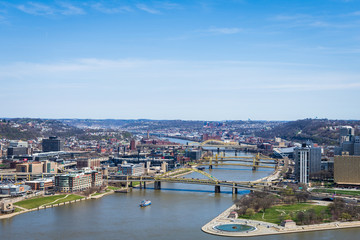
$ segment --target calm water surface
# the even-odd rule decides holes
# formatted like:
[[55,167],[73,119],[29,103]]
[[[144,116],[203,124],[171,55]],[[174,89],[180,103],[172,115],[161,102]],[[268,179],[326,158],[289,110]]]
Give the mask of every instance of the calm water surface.
[[[162,190],[155,190],[150,187],[145,190],[135,189],[129,194],[114,194],[95,200],[91,200],[54,208],[24,214],[0,221],[0,239],[37,239],[41,240],[50,239],[136,239],[142,240],[187,239],[230,239],[223,237],[214,236],[202,232],[201,227],[229,207],[234,199],[230,189],[222,188],[222,194],[215,194],[213,186],[203,186],[169,183],[162,183]],[[305,239],[310,240],[333,239],[349,240],[359,239],[360,229],[315,232],[302,234],[292,234],[241,239],[267,239],[272,240],[281,239]],[[241,181],[257,179],[270,174],[271,170],[267,169],[254,172],[246,167],[218,167],[209,172],[218,179],[237,180]],[[151,206],[144,208],[137,207],[142,199],[149,199],[153,202]],[[202,178],[203,176],[197,173],[193,173],[185,177]],[[241,194],[248,193],[244,190]]]

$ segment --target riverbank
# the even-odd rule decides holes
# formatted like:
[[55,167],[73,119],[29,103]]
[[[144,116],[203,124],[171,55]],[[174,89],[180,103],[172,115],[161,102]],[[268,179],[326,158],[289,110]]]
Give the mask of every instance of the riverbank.
[[[93,194],[87,197],[85,197],[77,195],[75,195],[80,197],[78,198],[70,198],[69,196],[74,194],[67,194],[64,197],[56,199],[52,202],[43,204],[37,207],[29,208],[27,208],[23,206],[18,206],[15,202],[14,205],[15,209],[19,209],[13,213],[0,215],[0,219],[6,219],[11,218],[18,215],[34,211],[61,206],[74,203],[93,199],[97,199],[110,194],[114,193],[114,191],[110,190],[110,191],[98,194]],[[67,201],[65,200],[68,198],[72,200]],[[29,200],[25,200],[25,201],[34,200],[32,199],[27,199]]]
[[[303,225],[291,227],[283,227],[272,223],[254,220],[229,218],[230,213],[236,209],[236,205],[233,205],[227,209],[208,223],[201,228],[202,231],[209,234],[222,236],[235,237],[243,237],[260,236],[269,235],[284,234],[317,231],[332,230],[348,228],[356,228],[360,227],[360,221],[344,222],[334,222],[318,224],[310,225]],[[217,230],[216,226],[225,224],[241,224],[251,226],[255,228],[255,230],[246,232],[229,232]]]

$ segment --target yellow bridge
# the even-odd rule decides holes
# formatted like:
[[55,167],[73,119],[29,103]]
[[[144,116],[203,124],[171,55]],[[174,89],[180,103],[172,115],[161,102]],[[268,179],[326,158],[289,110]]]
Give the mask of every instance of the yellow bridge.
[[111,179],[108,179],[109,182],[120,182],[128,184],[132,185],[132,182],[140,182],[140,188],[146,188],[146,182],[154,182],[154,190],[161,190],[161,182],[178,183],[190,184],[209,185],[215,186],[215,193],[220,193],[220,187],[227,187],[232,188],[233,195],[238,193],[238,189],[242,189],[254,191],[267,191],[272,192],[277,191],[277,188],[272,186],[273,182],[269,182],[253,181],[255,182],[247,181],[229,181],[219,180],[214,177],[210,174],[206,172],[193,168],[189,171],[199,173],[207,177],[206,179],[193,178],[189,178],[171,177],[175,172],[180,170],[171,171],[164,174],[153,177],[145,176],[136,177],[132,176],[129,176],[125,179],[120,180],[116,180],[116,176],[111,176]]
[[[277,168],[277,163],[278,165],[277,159],[270,158],[266,156],[263,156],[259,153],[253,157],[241,156],[231,156],[227,157],[220,155],[216,154],[215,157],[205,157],[199,161],[196,165],[201,166],[209,166],[210,170],[213,166],[235,165],[240,166],[251,167],[254,171],[258,168]],[[242,162],[250,163],[252,164],[236,163],[234,162]],[[261,164],[270,164],[275,166],[263,165],[259,165]],[[234,163],[223,163],[225,162],[232,162]],[[269,161],[264,161],[264,160],[268,160]]]

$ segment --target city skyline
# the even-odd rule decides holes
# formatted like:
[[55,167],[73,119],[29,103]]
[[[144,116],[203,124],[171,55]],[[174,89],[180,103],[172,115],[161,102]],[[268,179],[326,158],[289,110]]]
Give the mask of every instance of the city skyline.
[[359,1],[331,0],[311,2],[297,1],[228,1],[113,1],[0,1],[0,72],[2,117],[122,119],[247,120],[291,120],[307,118],[360,119],[356,98],[360,89],[359,53],[360,7]]

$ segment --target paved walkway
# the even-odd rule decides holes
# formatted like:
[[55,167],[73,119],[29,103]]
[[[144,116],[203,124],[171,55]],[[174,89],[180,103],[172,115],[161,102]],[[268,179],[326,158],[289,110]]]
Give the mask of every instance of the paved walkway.
[[[336,229],[347,228],[360,227],[360,221],[348,222],[335,222],[320,224],[311,225],[297,226],[293,228],[285,228],[275,224],[259,221],[243,219],[238,219],[228,218],[230,212],[234,210],[237,206],[233,205],[211,221],[202,227],[202,231],[213,235],[230,236],[238,237],[242,236],[246,237],[253,236],[258,236],[280,234],[291,233],[306,232],[311,231],[332,230]],[[251,226],[255,228],[255,231],[243,232],[229,232],[217,230],[215,227],[222,224],[243,224]]]

